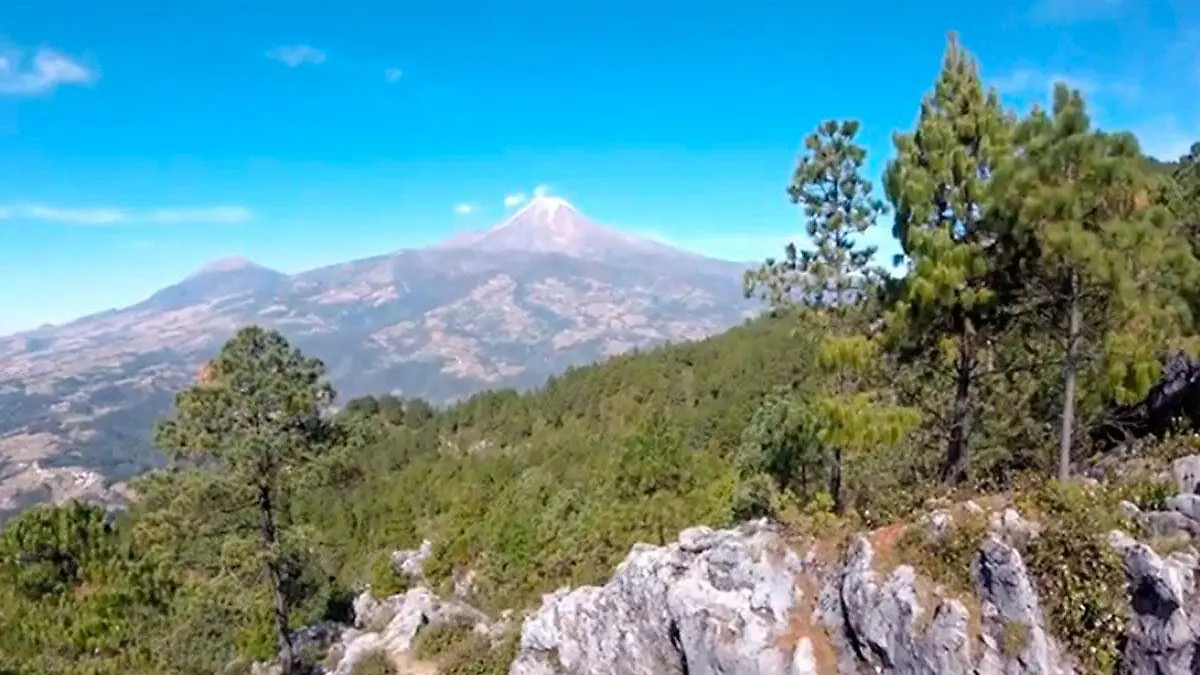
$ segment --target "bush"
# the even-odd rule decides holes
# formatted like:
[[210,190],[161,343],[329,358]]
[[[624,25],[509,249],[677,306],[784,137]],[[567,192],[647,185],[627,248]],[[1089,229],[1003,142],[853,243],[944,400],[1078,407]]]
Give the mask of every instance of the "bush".
[[424,661],[436,661],[442,675],[505,675],[516,654],[517,641],[515,631],[509,634],[499,645],[493,646],[488,636],[475,632],[472,627],[464,625],[446,625],[427,629],[419,635],[414,646],[414,656]]
[[922,527],[910,527],[898,543],[905,558],[912,561],[919,570],[935,581],[943,584],[956,593],[971,595],[974,591],[972,568],[987,532],[987,523],[981,515],[971,515],[964,518],[956,519],[942,535],[934,538]]
[[1129,596],[1123,562],[1107,541],[1107,532],[1121,524],[1115,505],[1124,494],[1119,487],[1092,488],[1076,483],[1064,485],[1050,481],[1027,495],[1025,508],[1042,526],[1042,531],[1026,545],[1022,555],[1042,600],[1044,613],[1051,631],[1093,672],[1112,672],[1118,662],[1128,620]]
[[1025,554],[1025,561],[1040,593],[1046,618],[1053,633],[1094,672],[1112,672],[1118,662],[1128,619],[1128,598],[1126,578],[1120,557],[1100,534],[1091,530],[1087,521],[1063,520],[1049,524],[1031,541]]
[[518,641],[517,634],[513,632],[497,645],[493,646],[487,637],[474,633],[456,649],[442,658],[439,664],[443,675],[508,675],[511,663],[516,657]]
[[440,625],[424,629],[420,632],[415,641],[413,652],[418,659],[431,661],[448,652],[461,643],[469,639],[475,633],[469,625]]
[[385,598],[406,592],[411,586],[408,577],[396,571],[389,551],[383,551],[376,554],[370,568],[369,579],[372,595],[377,598]]
[[1177,487],[1173,482],[1160,480],[1146,479],[1139,479],[1115,484],[1109,489],[1112,499],[1128,501],[1134,504],[1143,511],[1160,511],[1166,509],[1166,501],[1177,494]]
[[357,661],[351,671],[351,675],[399,675],[398,671],[387,654],[381,650],[375,650],[365,655]]

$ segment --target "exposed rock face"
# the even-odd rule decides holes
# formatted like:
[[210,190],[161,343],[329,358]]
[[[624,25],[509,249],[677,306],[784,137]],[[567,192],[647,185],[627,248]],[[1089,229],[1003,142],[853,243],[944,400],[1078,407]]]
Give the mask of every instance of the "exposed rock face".
[[[915,571],[910,566],[900,566],[880,585],[874,566],[875,552],[868,540],[860,537],[851,545],[844,568],[824,584],[818,609],[820,623],[836,647],[838,672],[857,672],[860,662],[897,673],[968,673],[970,654],[966,637],[967,611],[960,601],[950,600],[939,604],[927,629],[923,633],[918,629],[916,620],[923,610],[918,600]],[[828,666],[818,670],[801,670],[796,673],[834,672]]]
[[490,621],[486,615],[465,604],[440,599],[426,588],[419,587],[381,601],[374,599],[369,593],[364,593],[355,600],[356,627],[345,631],[335,649],[340,656],[331,675],[349,675],[360,659],[374,651],[384,651],[396,664],[405,663],[419,630],[429,626],[462,625],[486,633],[491,631]]
[[[859,672],[863,666],[889,673],[1055,674],[1075,672],[1045,630],[1039,602],[1017,551],[996,535],[986,540],[975,569],[982,610],[982,636],[972,638],[968,611],[962,602],[951,597],[923,600],[914,568],[902,564],[882,579],[875,569],[875,553],[867,537],[855,539],[840,569],[827,569],[812,554],[802,560],[767,523],[758,521],[735,530],[715,531],[699,528],[683,532],[679,543],[664,547],[637,546],[607,585],[553,593],[524,624],[520,654],[510,670],[511,675],[692,674],[754,673],[788,675]],[[1020,624],[1025,639],[1018,653],[1004,653],[1001,634]]]
[[1115,531],[1110,538],[1115,548],[1123,552],[1130,583],[1133,617],[1127,636],[1124,672],[1166,674],[1200,673],[1200,595],[1196,591],[1195,578],[1198,562],[1194,551],[1161,557],[1149,547]]
[[[869,672],[905,675],[1068,675],[1086,672],[1054,637],[1043,616],[1042,604],[1017,546],[1040,533],[1037,526],[1010,508],[989,515],[989,530],[972,565],[974,588],[969,604],[924,579],[909,565],[885,566],[883,548],[896,540],[876,534],[855,537],[841,559],[824,559],[813,546],[801,557],[772,523],[757,520],[729,530],[693,527],[668,546],[636,545],[605,585],[555,591],[523,621],[518,654],[509,675],[852,675]],[[1109,543],[1123,555],[1129,583],[1131,617],[1120,672],[1126,675],[1195,675],[1200,672],[1200,555],[1193,546],[1164,556],[1126,534],[1114,530]],[[407,672],[436,672],[412,660],[410,650],[420,630],[439,625],[466,626],[497,641],[509,627],[508,615],[495,622],[459,598],[445,601],[422,586],[380,601],[365,592],[355,601],[355,627],[320,626],[309,628],[308,642],[332,643],[330,674],[347,675],[364,655],[380,649]],[[1168,523],[1167,514],[1192,523],[1199,455],[1177,462],[1181,494],[1168,501],[1169,512],[1141,512],[1128,504],[1128,515],[1147,523]],[[417,580],[430,544],[415,551],[400,551],[392,557],[399,570]],[[955,518],[949,511],[923,521],[927,536],[940,537]],[[1188,538],[1190,525],[1164,532]],[[982,508],[972,504],[962,509],[983,516]]]
[[520,653],[510,672],[514,675],[549,675],[557,673],[606,673],[614,675],[704,675],[722,673],[760,673],[767,675],[815,671],[814,646],[792,621],[802,619],[801,604],[814,602],[797,590],[796,582],[803,575],[804,563],[766,526],[758,522],[735,532],[696,528],[683,532],[678,543],[667,547],[636,546],[606,586],[556,592],[546,598],[541,609],[525,621]]
[[[1036,524],[1025,521],[1013,510],[996,513],[973,565],[975,617],[963,602],[924,581],[906,564],[881,574],[875,549],[868,537],[856,537],[842,561],[823,565],[812,552],[801,558],[768,523],[760,521],[722,532],[700,527],[683,532],[678,543],[662,547],[637,545],[605,586],[558,591],[545,597],[542,606],[524,621],[519,652],[509,675],[680,675],[749,673],[799,675],[876,673],[970,675],[1062,675],[1085,672],[1049,631],[1034,584],[1014,543],[1038,535]],[[1127,675],[1193,675],[1200,672],[1200,596],[1194,583],[1200,559],[1195,549],[1162,557],[1127,535],[1114,532],[1111,544],[1125,555],[1133,613],[1121,672]],[[936,532],[939,527],[940,518],[926,523]]]
[[[382,652],[401,673],[437,673],[435,665],[419,662],[410,654],[420,630],[443,626],[465,626],[494,640],[501,638],[510,625],[511,615],[507,612],[494,622],[484,613],[458,599],[446,600],[437,596],[424,585],[419,585],[406,592],[381,599],[374,597],[369,589],[359,594],[353,602],[354,625],[348,626],[332,622],[322,622],[299,630],[292,635],[294,649],[300,653],[311,647],[328,654],[323,665],[318,665],[311,675],[350,675],[361,660],[374,652]],[[424,564],[432,551],[432,543],[426,540],[417,550],[395,550],[391,556],[394,569],[415,582],[424,583]],[[252,675],[278,675],[280,668],[275,662],[254,664],[251,669]]]
[[[1038,597],[1019,552],[993,535],[984,541],[974,569],[975,581],[981,604],[983,654],[978,667],[979,674],[1031,674],[1045,675],[1075,671],[1060,657],[1060,651],[1046,631]],[[1021,639],[1015,650],[1003,644],[1005,632],[1016,635]]]

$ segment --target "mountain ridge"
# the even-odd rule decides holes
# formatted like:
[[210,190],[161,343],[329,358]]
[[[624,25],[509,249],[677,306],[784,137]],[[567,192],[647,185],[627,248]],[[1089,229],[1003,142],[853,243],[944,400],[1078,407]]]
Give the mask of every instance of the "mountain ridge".
[[0,513],[18,510],[35,494],[53,500],[96,491],[97,481],[76,479],[94,474],[119,482],[162,463],[149,447],[148,430],[169,408],[174,392],[194,381],[200,366],[239,327],[254,323],[277,329],[308,353],[325,361],[331,379],[344,399],[368,393],[398,392],[445,404],[489,387],[531,388],[569,367],[599,360],[637,347],[705,337],[742,322],[755,308],[740,294],[743,264],[709,258],[594,223],[567,201],[542,196],[493,227],[451,238],[426,248],[408,249],[286,274],[240,256],[222,257],[131,305],[0,338],[0,498]]

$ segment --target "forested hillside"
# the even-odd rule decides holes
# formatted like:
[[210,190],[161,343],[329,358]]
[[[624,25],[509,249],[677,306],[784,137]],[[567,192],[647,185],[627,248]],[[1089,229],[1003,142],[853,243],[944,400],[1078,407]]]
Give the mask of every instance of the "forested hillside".
[[[383,594],[407,584],[392,567],[391,551],[433,542],[427,574],[444,589],[473,572],[476,604],[488,613],[528,610],[546,591],[603,580],[636,542],[664,543],[685,527],[765,516],[837,544],[849,532],[916,518],[927,503],[1018,490],[1066,525],[1029,559],[1056,627],[1098,673],[1112,669],[1119,622],[1087,584],[1120,573],[1098,543],[1110,521],[1098,514],[1120,498],[1146,500],[1161,492],[1152,475],[1121,464],[1103,499],[1082,499],[1066,487],[1083,469],[1111,466],[1091,436],[1115,406],[1144,398],[1171,354],[1193,349],[1200,298],[1200,144],[1173,166],[1151,164],[1128,133],[1093,129],[1080,93],[1060,85],[1048,110],[1010,111],[981,83],[976,62],[953,39],[913,129],[897,134],[880,195],[865,176],[856,120],[822,122],[807,138],[788,191],[805,216],[811,241],[747,275],[747,292],[775,308],[773,314],[703,342],[669,346],[570,371],[533,393],[490,392],[440,411],[421,401],[386,397],[351,400],[333,417],[322,364],[299,353],[277,333],[248,327],[231,340],[157,430],[158,444],[176,464],[136,483],[136,507],[113,520],[85,505],[35,509],[6,524],[0,542],[0,673],[238,673],[290,646],[289,630],[349,613],[349,599],[365,584]],[[507,673],[514,636],[494,647],[460,635],[440,646],[442,673]],[[858,239],[867,228],[890,222],[906,257],[906,274],[890,279]],[[1144,440],[1143,465],[1180,454],[1192,436]],[[946,549],[925,562],[950,568],[962,550]]]

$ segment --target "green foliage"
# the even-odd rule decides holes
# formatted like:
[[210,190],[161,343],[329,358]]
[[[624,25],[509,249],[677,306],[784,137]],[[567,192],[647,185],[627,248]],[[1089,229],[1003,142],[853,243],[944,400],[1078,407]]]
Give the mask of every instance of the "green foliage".
[[62,508],[41,506],[31,509],[7,524],[0,540],[0,571],[15,590],[34,600],[72,590],[81,585],[93,564],[107,562],[115,553],[116,539],[103,510],[76,502]]
[[1076,384],[1081,377],[1092,397],[1084,402],[1084,414],[1093,418],[1100,404],[1110,399],[1126,402],[1143,397],[1158,374],[1161,351],[1191,319],[1184,291],[1194,286],[1200,267],[1188,248],[1182,227],[1164,220],[1165,214],[1146,197],[1150,186],[1133,136],[1092,131],[1081,94],[1060,83],[1056,88],[1051,114],[1036,110],[1020,124],[1017,136],[1021,159],[1013,163],[1011,185],[1016,210],[1017,236],[1029,250],[1023,264],[1024,299],[1038,318],[1035,330],[1057,334],[1062,349],[1051,350],[1051,360],[1062,368],[1062,390],[1059,477],[1063,481],[1069,473],[1076,409]]
[[974,582],[972,576],[972,569],[988,530],[986,519],[979,515],[970,514],[954,518],[947,530],[934,538],[922,526],[911,526],[904,534],[899,542],[904,558],[912,562],[926,575],[962,596],[969,596],[974,594]]
[[427,629],[419,633],[413,652],[420,660],[436,662],[440,673],[447,675],[506,675],[516,655],[517,635],[513,632],[507,635],[494,645],[490,637],[479,633],[469,626],[446,625]]
[[1027,567],[1037,586],[1049,626],[1055,636],[1093,672],[1112,672],[1119,661],[1121,647],[1129,617],[1129,600],[1126,578],[1121,558],[1105,540],[1109,527],[1119,521],[1112,504],[1115,497],[1079,486],[1051,484],[1033,492],[1029,503],[1043,527],[1039,535],[1031,540],[1023,553]]
[[985,93],[976,62],[951,36],[933,91],[923,99],[916,130],[895,136],[896,157],[889,162],[885,174],[886,191],[895,211],[894,233],[907,259],[907,274],[901,282],[890,315],[892,343],[929,371],[950,371],[952,394],[947,402],[935,401],[933,407],[948,407],[948,411],[930,420],[943,426],[947,449],[941,471],[942,479],[958,480],[966,475],[973,424],[980,408],[977,390],[987,358],[987,345],[1000,321],[995,309],[1003,296],[1000,274],[1007,260],[1000,244],[1006,240],[1004,219],[996,215],[992,176],[1011,156],[1013,118],[1002,107],[994,91]]
[[[1200,437],[1186,432],[1136,444],[1143,474],[1128,461],[1108,461],[1114,482],[1101,489],[1045,482],[1064,418],[1087,428],[1110,402],[1136,397],[1154,377],[1164,348],[1191,345],[1191,316],[1200,305],[1194,252],[1200,249],[1200,145],[1174,165],[1146,162],[1128,135],[1090,130],[1081,96],[1060,88],[1050,114],[1035,111],[1019,123],[981,83],[974,60],[952,38],[933,89],[923,100],[915,130],[899,134],[884,178],[908,272],[901,280],[883,277],[861,239],[884,209],[862,173],[866,158],[855,121],[824,121],[809,136],[787,192],[803,210],[810,242],[748,275],[746,289],[771,301],[773,312],[716,338],[621,355],[599,365],[572,369],[534,392],[492,391],[439,411],[420,399],[386,395],[354,399],[334,416],[321,362],[296,352],[278,333],[248,327],[226,344],[198,385],[183,392],[157,436],[173,465],[136,481],[137,504],[120,519],[78,504],[30,510],[0,530],[0,673],[81,675],[246,672],[250,661],[273,657],[291,630],[320,619],[347,620],[350,592],[368,582],[377,594],[401,592],[409,583],[392,570],[390,552],[429,539],[436,545],[424,571],[442,592],[465,570],[473,571],[475,602],[486,611],[525,610],[556,587],[602,582],[637,542],[666,543],[683,528],[768,515],[824,535],[911,521],[931,498],[964,498],[971,489],[1016,493],[1019,510],[1045,527],[1025,551],[1054,632],[1093,669],[1111,666],[1123,620],[1123,576],[1102,535],[1123,523],[1117,504],[1126,499],[1146,509],[1161,506],[1171,488],[1151,477],[1175,457],[1200,451]],[[982,519],[962,518],[936,542],[911,529],[901,542],[905,555],[947,587],[966,593],[973,559],[986,530]],[[517,647],[515,630],[497,644],[465,628],[423,632],[417,648],[446,674],[493,675],[506,672]],[[1001,647],[1015,653],[1029,637],[1019,626],[1005,626]],[[395,672],[390,663],[375,657],[355,672]],[[1091,460],[1076,443],[1074,461]]]
[[365,655],[358,660],[351,671],[351,675],[398,675],[399,671],[395,667],[387,653],[382,650],[375,650]]
[[757,291],[775,308],[789,305],[795,300],[793,292],[800,291],[802,303],[815,307],[836,307],[859,301],[881,274],[871,264],[876,248],[863,246],[855,240],[872,226],[884,208],[881,201],[872,197],[873,186],[862,174],[867,151],[854,141],[861,125],[855,120],[827,120],[807,136],[804,143],[806,154],[801,157],[788,190],[792,202],[802,205],[811,248],[799,251],[794,244],[787,244],[783,261],[769,260],[757,270],[748,271],[745,280],[747,296]]
[[1166,511],[1166,501],[1176,495],[1179,490],[1173,480],[1139,479],[1119,482],[1112,485],[1108,491],[1114,499],[1130,502],[1143,511]]
[[736,461],[743,478],[739,487],[738,512],[747,517],[767,515],[776,511],[774,504],[780,491],[789,491],[805,502],[818,490],[823,490],[828,479],[828,454],[819,442],[808,408],[795,399],[795,395],[785,390],[768,396],[753,416],[743,433],[743,441]]
[[467,641],[474,632],[471,626],[459,624],[446,624],[426,628],[420,632],[414,644],[414,654],[419,660],[432,661],[449,651],[458,644]]
[[371,565],[368,582],[374,596],[379,597],[386,597],[402,593],[408,590],[410,586],[408,578],[396,570],[390,555],[386,552],[381,551],[374,556],[374,561]]
[[[250,570],[260,570],[272,593],[275,636],[284,653],[285,675],[294,667],[290,641],[291,617],[316,591],[309,568],[311,555],[302,542],[302,528],[293,524],[290,501],[296,491],[309,487],[310,472],[334,436],[322,413],[333,401],[333,391],[322,379],[325,371],[321,361],[304,356],[276,332],[250,327],[238,332],[207,367],[201,383],[177,395],[175,416],[158,424],[156,444],[176,461],[192,465],[193,480],[203,486],[203,501],[173,500],[174,511],[205,523],[198,533],[208,536],[208,544],[221,548],[224,564],[248,575]],[[243,651],[270,654],[259,633],[250,628],[244,635]]]
[[330,571],[347,584],[370,579],[373,564],[378,572],[391,549],[415,546],[426,537],[436,545],[425,571],[436,584],[449,584],[457,570],[469,568],[475,572],[477,600],[488,609],[520,608],[561,585],[597,582],[606,577],[636,541],[657,542],[674,538],[681,529],[702,523],[721,525],[730,522],[736,478],[733,462],[741,446],[743,429],[764,396],[780,386],[802,392],[811,357],[790,316],[756,322],[711,340],[618,357],[601,366],[576,369],[521,398],[502,393],[479,395],[430,419],[425,428],[387,433],[379,442],[355,454],[364,468],[351,482],[310,491],[297,506],[317,534]]
[[882,272],[873,266],[874,247],[864,247],[855,239],[872,226],[885,207],[871,196],[873,185],[861,174],[867,152],[855,142],[858,121],[824,121],[805,140],[806,155],[802,156],[788,190],[793,202],[802,204],[811,243],[804,251],[789,243],[784,261],[767,260],[763,266],[746,274],[747,295],[759,289],[775,310],[793,307],[793,291],[799,290],[801,303],[809,309],[799,317],[823,328],[825,333],[816,346],[818,371],[825,376],[819,393],[800,403],[783,395],[768,401],[751,422],[740,468],[743,482],[735,508],[741,514],[771,512],[777,499],[758,476],[765,474],[774,480],[776,487],[806,502],[810,495],[810,479],[825,473],[835,512],[844,510],[846,464],[887,445],[895,444],[916,421],[913,411],[891,404],[889,393],[874,386],[880,361],[877,342],[860,331],[869,316],[868,301],[875,296]]

